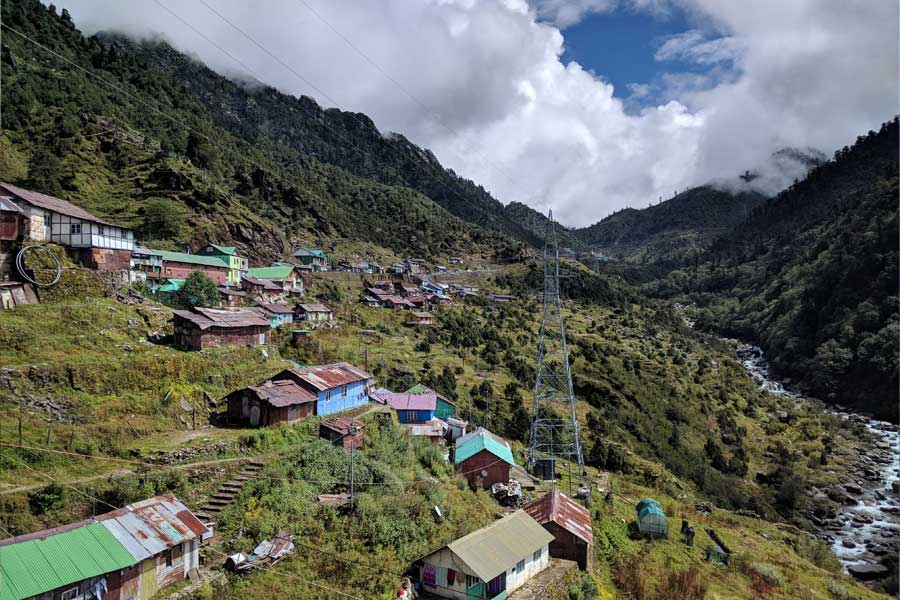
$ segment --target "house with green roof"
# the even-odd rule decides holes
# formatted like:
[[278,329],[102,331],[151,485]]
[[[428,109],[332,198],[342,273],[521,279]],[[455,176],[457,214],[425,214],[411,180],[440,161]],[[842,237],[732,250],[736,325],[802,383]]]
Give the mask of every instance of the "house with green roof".
[[302,277],[297,267],[294,265],[283,263],[276,263],[267,267],[252,267],[247,270],[245,276],[253,280],[260,280],[272,282],[282,289],[285,293],[290,294],[299,295],[303,293],[304,285]]
[[480,486],[489,490],[494,483],[501,483],[508,484],[510,477],[510,467],[515,466],[515,461],[510,446],[505,440],[483,428],[479,426],[476,430],[457,439],[454,454],[454,463],[458,472],[467,480],[473,488]]
[[235,246],[223,246],[209,243],[198,251],[197,255],[217,257],[226,262],[229,268],[227,283],[237,285],[240,283],[242,274],[246,272],[249,268],[249,259],[238,255]]
[[0,568],[0,600],[20,600],[44,596],[55,599],[83,597],[84,593],[99,589],[107,592],[110,575],[121,576],[122,572],[135,566],[138,562],[114,536],[101,523],[93,523],[54,534],[51,529],[45,537],[37,537],[16,543],[14,538],[0,542]]
[[187,279],[191,272],[200,271],[217,284],[223,285],[229,281],[230,263],[227,257],[217,256],[209,256],[180,252],[148,249],[146,250],[161,258],[162,265],[157,277],[165,279]]
[[420,581],[424,590],[430,595],[443,598],[459,598],[503,600],[549,566],[549,544],[555,538],[524,510],[519,510],[456,540],[416,561]]
[[311,267],[314,271],[325,271],[329,269],[331,261],[326,254],[322,250],[310,248],[301,248],[293,253],[293,256],[300,264]]

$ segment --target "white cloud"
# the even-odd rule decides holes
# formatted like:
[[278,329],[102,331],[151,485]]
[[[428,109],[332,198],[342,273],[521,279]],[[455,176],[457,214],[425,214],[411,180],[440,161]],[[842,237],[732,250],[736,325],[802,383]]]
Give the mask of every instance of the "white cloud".
[[[159,0],[251,67],[254,76],[287,92],[310,94],[322,103],[369,114],[383,131],[400,131],[419,144],[430,147],[444,164],[484,185],[502,201],[522,201],[543,210],[550,206],[566,225],[586,225],[623,206],[644,206],[685,187],[761,164],[772,151],[785,146],[811,146],[831,151],[897,112],[898,83],[897,3],[862,0],[827,3],[808,0],[778,1],[671,0],[711,25],[708,33],[691,32],[663,41],[659,58],[696,62],[701,73],[671,73],[663,82],[662,104],[628,112],[613,92],[612,85],[575,63],[562,64],[563,35],[555,25],[574,22],[593,12],[619,9],[665,11],[669,0],[545,0],[533,8],[523,0],[383,0],[375,3],[346,0],[305,0],[416,99],[412,99],[325,26],[297,0],[268,0],[264,5],[222,0],[214,6],[330,97],[331,101],[292,75],[195,0]],[[216,70],[232,72],[241,68],[154,3],[123,3],[116,0],[60,0],[83,30],[115,28],[135,33],[164,32],[176,47],[194,53]],[[632,94],[652,91],[638,84]]]

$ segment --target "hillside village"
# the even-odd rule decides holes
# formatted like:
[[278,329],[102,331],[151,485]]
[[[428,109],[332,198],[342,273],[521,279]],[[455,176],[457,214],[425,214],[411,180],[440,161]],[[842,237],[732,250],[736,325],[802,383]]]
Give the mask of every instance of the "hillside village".
[[[644,209],[621,208],[592,226],[564,227],[525,203],[500,196],[440,163],[434,153],[366,116],[217,72],[162,37],[139,39],[113,32],[81,33],[68,10],[34,0],[0,2],[3,128],[0,132],[0,600],[268,600],[473,598],[531,600],[875,600],[900,595],[900,433],[897,416],[897,117],[826,157],[817,150],[807,172],[773,198],[712,183],[682,190]],[[749,183],[751,172],[722,178]]]

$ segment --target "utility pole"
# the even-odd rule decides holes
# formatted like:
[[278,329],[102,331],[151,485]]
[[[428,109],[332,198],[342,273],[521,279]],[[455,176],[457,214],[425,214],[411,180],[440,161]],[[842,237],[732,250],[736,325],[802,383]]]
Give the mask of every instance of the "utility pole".
[[560,273],[559,251],[552,209],[549,213],[549,230],[544,249],[544,281],[542,314],[538,352],[538,360],[534,394],[534,402],[529,451],[529,463],[533,469],[538,460],[549,460],[552,478],[555,482],[555,463],[558,458],[577,464],[579,482],[583,481],[584,466],[577,419],[559,287]]

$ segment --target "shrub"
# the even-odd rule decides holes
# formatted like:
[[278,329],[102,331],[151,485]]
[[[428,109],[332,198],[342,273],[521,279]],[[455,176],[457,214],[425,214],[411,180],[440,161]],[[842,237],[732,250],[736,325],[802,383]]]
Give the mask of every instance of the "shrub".
[[664,575],[661,583],[653,596],[654,600],[701,600],[705,597],[708,590],[708,584],[698,566],[692,565],[689,569]]
[[42,515],[60,509],[63,504],[65,490],[58,484],[54,482],[29,494],[29,506],[33,515]]
[[799,535],[794,541],[793,545],[796,552],[799,556],[822,568],[832,572],[839,573],[842,568],[830,545],[823,541],[808,535]]

